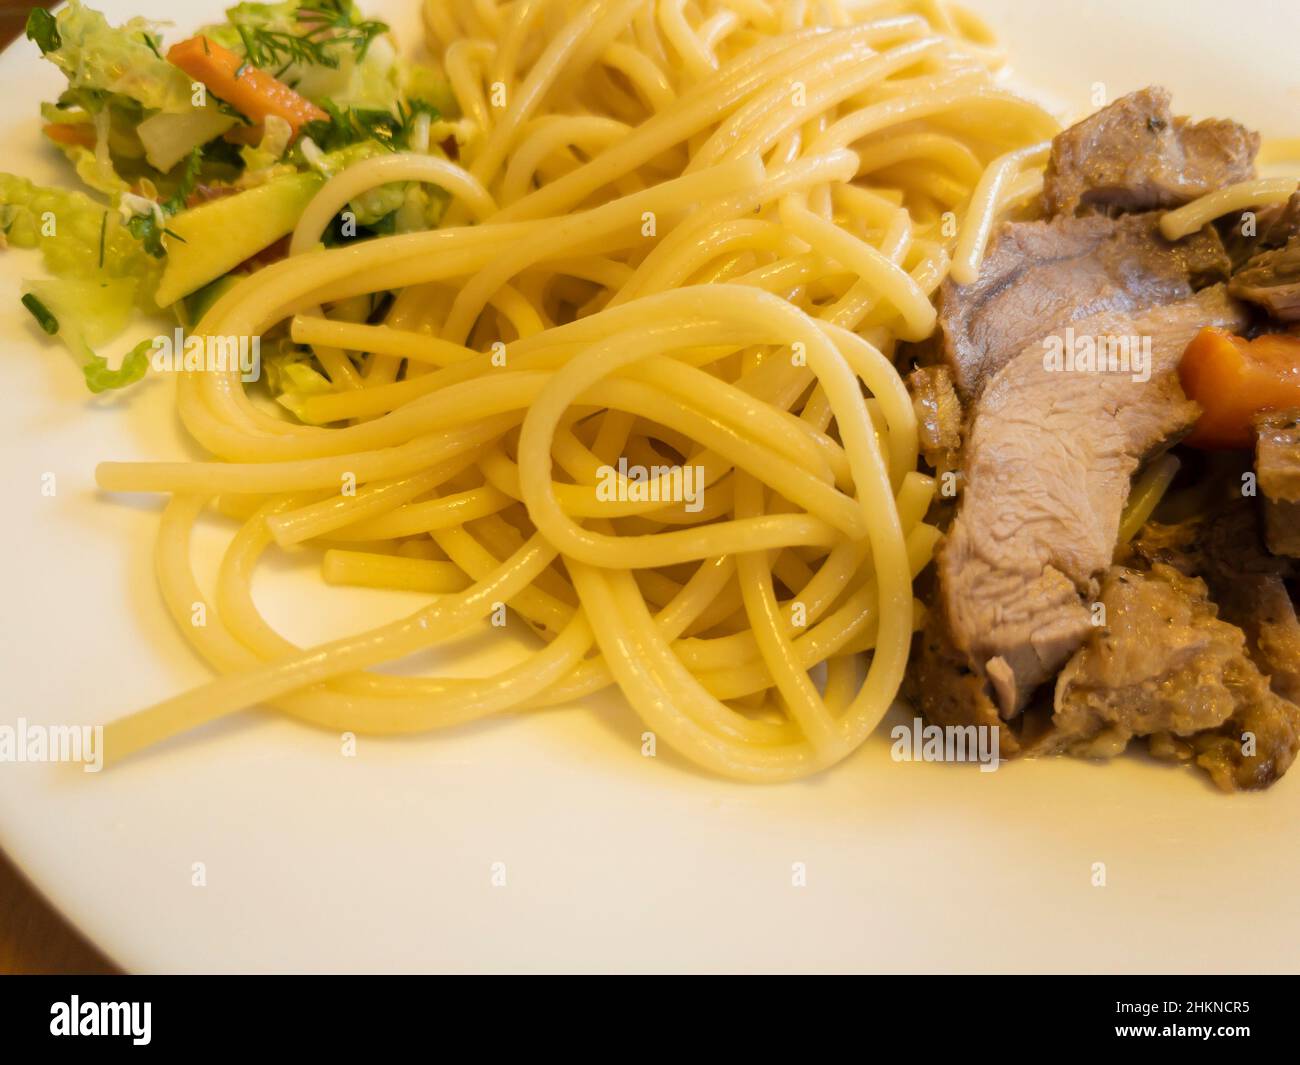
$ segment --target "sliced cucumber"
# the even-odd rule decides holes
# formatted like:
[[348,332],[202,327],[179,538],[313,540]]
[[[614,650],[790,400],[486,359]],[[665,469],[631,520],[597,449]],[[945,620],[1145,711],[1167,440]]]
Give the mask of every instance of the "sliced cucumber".
[[306,206],[325,181],[320,174],[309,172],[282,177],[226,198],[214,200],[178,214],[168,221],[168,230],[176,236],[164,236],[167,258],[156,296],[159,307],[166,307],[228,272],[292,230]]

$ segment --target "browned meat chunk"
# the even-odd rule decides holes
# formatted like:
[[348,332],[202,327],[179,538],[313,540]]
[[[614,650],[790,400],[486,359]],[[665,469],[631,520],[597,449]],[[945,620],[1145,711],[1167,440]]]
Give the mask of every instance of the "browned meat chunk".
[[1195,552],[1190,556],[1208,582],[1225,619],[1244,629],[1251,654],[1261,670],[1270,677],[1274,690],[1291,701],[1300,703],[1300,622],[1285,582],[1300,570],[1295,561],[1268,553],[1261,535],[1259,509],[1252,500],[1239,499],[1198,524],[1195,535]]
[[1300,558],[1300,503],[1266,500],[1264,506],[1267,540],[1270,550],[1279,555]]
[[[965,485],[958,514],[938,556],[936,625],[944,627],[934,653],[920,661],[956,660],[991,688],[1004,719],[1017,715],[1035,689],[1057,671],[1092,631],[1088,601],[1111,560],[1132,476],[1147,456],[1179,438],[1194,422],[1199,408],[1182,393],[1175,370],[1186,344],[1206,324],[1239,330],[1245,317],[1220,285],[1182,302],[1132,316],[1103,314],[1074,325],[1076,336],[1132,336],[1149,341],[1150,379],[1143,381],[1126,372],[1053,372],[1045,358],[1046,340],[1031,344],[992,379],[975,406],[966,444]],[[986,703],[968,708],[975,719],[987,715]]]
[[916,414],[922,452],[927,463],[937,471],[952,470],[956,465],[961,442],[962,408],[953,386],[951,376],[946,367],[936,365],[920,368],[909,375],[906,381]]
[[1081,210],[1114,211],[1142,211],[1175,207],[1227,185],[1252,178],[1260,136],[1231,121],[1213,119],[1195,123],[1171,115],[1169,92],[1154,86],[1125,96],[1055,137],[1045,177],[1043,198],[1046,214],[1073,214]]
[[1260,488],[1265,499],[1266,536],[1269,548],[1276,554],[1300,558],[1300,410],[1269,412],[1257,416],[1255,424],[1257,433],[1256,466]]
[[1284,248],[1293,238],[1300,237],[1300,193],[1295,193],[1286,204],[1271,205],[1252,212],[1229,216],[1218,223],[1233,270],[1238,270],[1254,257],[1263,252]]
[[1198,518],[1175,524],[1165,524],[1150,520],[1131,541],[1116,552],[1116,561],[1134,568],[1148,568],[1160,563],[1174,568],[1186,576],[1197,576],[1203,574],[1205,562],[1200,546],[1205,524]]
[[1158,231],[1158,214],[1114,218],[1059,218],[1050,222],[1013,223],[1004,226],[984,261],[978,281],[964,287],[947,280],[940,291],[939,340],[941,358],[949,367],[960,395],[969,402],[992,375],[1029,344],[1063,325],[1104,312],[1128,313],[1190,297],[1195,286],[1227,279],[1229,263],[1217,233],[1211,227],[1175,244],[1164,239]]
[[1260,413],[1255,420],[1257,437],[1256,466],[1260,488],[1268,499],[1290,502],[1300,502],[1300,408]]
[[1255,698],[1256,685],[1252,678],[1237,711],[1220,729],[1194,736],[1190,742],[1198,764],[1207,771],[1218,786],[1225,791],[1263,789],[1284,775],[1294,761],[1300,741],[1300,712],[1294,703],[1275,695],[1270,698]]
[[1124,563],[1135,566],[1170,565],[1186,575],[1204,577],[1224,619],[1243,629],[1252,657],[1271,681],[1275,691],[1294,702],[1300,703],[1300,621],[1286,583],[1300,574],[1300,563],[1293,559],[1276,557],[1266,549],[1262,536],[1259,509],[1253,500],[1238,497],[1203,517],[1172,525],[1149,522],[1126,550]]
[[1225,790],[1266,786],[1287,770],[1300,744],[1300,709],[1275,693],[1247,653],[1243,631],[1218,618],[1204,581],[1183,575],[1167,565],[1157,564],[1147,571],[1114,566],[1103,581],[1100,601],[1105,608],[1104,621],[1062,671],[1056,685],[1052,729],[1037,749],[1108,758],[1121,752],[1133,737],[1156,736],[1155,753],[1186,757],[1195,751],[1197,760]]
[[[951,632],[951,624],[943,612],[943,603],[935,595],[933,607],[928,611],[925,628],[917,639],[908,673],[905,695],[925,716],[929,722],[942,726],[960,726],[975,725],[990,728],[1000,728],[1002,719],[990,695],[986,678],[972,667],[970,655],[955,646]],[[1001,728],[1000,749],[1001,757],[1010,757],[1021,751],[1018,735],[1010,729]]]
[[1260,538],[1258,509],[1252,500],[1239,498],[1218,506],[1210,515],[1175,525],[1148,523],[1125,552],[1125,564],[1138,568],[1175,569],[1185,576],[1205,579],[1222,621],[1242,631],[1248,656],[1279,700],[1258,697],[1253,681],[1243,690],[1251,694],[1227,721],[1213,730],[1182,738],[1171,732],[1153,733],[1148,746],[1159,757],[1198,761],[1224,789],[1266,786],[1283,773],[1296,754],[1300,717],[1300,626],[1284,580],[1297,568],[1293,562],[1268,555]]
[[1300,322],[1300,237],[1294,237],[1284,248],[1262,252],[1251,259],[1232,279],[1229,289],[1234,296],[1261,306],[1274,318],[1283,323]]

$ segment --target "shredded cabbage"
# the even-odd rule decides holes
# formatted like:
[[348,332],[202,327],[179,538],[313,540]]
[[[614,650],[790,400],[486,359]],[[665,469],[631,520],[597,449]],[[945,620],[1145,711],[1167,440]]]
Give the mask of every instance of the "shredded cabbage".
[[240,155],[246,167],[242,179],[245,184],[256,183],[279,172],[281,161],[288,150],[294,135],[293,128],[283,119],[275,115],[269,115],[263,123],[263,135],[259,144],[255,146],[246,146],[240,149]]
[[156,51],[162,36],[154,23],[137,17],[117,27],[110,26],[104,15],[83,5],[79,0],[71,1],[55,15],[60,46],[44,54],[66,74],[71,91],[88,90],[125,96],[150,109],[180,113],[192,110],[191,80],[178,68],[166,62]]

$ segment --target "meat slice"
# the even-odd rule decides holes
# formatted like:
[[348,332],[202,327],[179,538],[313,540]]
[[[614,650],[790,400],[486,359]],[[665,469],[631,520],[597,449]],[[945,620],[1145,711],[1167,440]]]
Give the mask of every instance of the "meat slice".
[[[1219,618],[1204,581],[1159,563],[1144,571],[1116,565],[1108,572],[1100,590],[1105,620],[1064,668],[1057,681],[1051,730],[1036,749],[1105,758],[1122,752],[1133,737],[1155,736],[1154,752],[1167,757],[1195,757],[1224,790],[1266,786],[1287,770],[1300,743],[1300,708],[1275,693],[1248,654],[1243,630]],[[1253,743],[1243,743],[1245,732],[1253,734]]]
[[1226,279],[1230,264],[1216,231],[1211,227],[1173,244],[1158,232],[1158,213],[1112,219],[1101,216],[1056,219],[1048,222],[1010,223],[1003,227],[985,259],[978,280],[964,287],[947,280],[941,288],[938,349],[964,401],[976,397],[989,378],[1026,346],[1060,326],[1104,312],[1130,313],[1156,305],[1186,299],[1197,286]]
[[1273,553],[1300,559],[1300,410],[1290,409],[1257,415],[1255,422],[1257,436],[1256,465],[1259,487],[1264,497],[1267,544]]
[[1055,137],[1044,181],[1043,202],[1047,215],[1083,212],[1145,211],[1179,206],[1207,193],[1254,176],[1254,161],[1260,145],[1259,135],[1231,121],[1214,119],[1194,123],[1171,114],[1169,93],[1164,88],[1152,87],[1125,96]]
[[1232,279],[1229,290],[1236,297],[1261,306],[1274,318],[1283,323],[1300,323],[1300,237],[1293,237],[1284,248],[1262,252],[1251,258]]
[[962,407],[954,389],[950,373],[945,366],[937,365],[919,368],[907,377],[906,382],[917,417],[921,449],[927,463],[937,471],[944,472],[956,468],[961,441]]
[[1008,720],[1020,712],[1035,689],[1058,670],[1093,630],[1089,604],[1111,559],[1132,476],[1147,456],[1177,440],[1193,423],[1200,409],[1183,394],[1175,370],[1184,348],[1201,327],[1213,325],[1235,330],[1245,325],[1241,308],[1218,286],[1189,299],[1133,315],[1102,314],[1073,325],[1075,336],[1134,336],[1150,344],[1149,380],[1137,380],[1132,372],[1052,370],[1045,356],[1046,340],[1031,344],[995,375],[976,404],[966,443],[964,490],[959,511],[937,560],[937,603],[920,658],[921,669],[955,664],[964,684],[939,677],[931,707],[937,718],[989,724],[995,702],[984,694],[970,702],[971,693],[993,693],[999,715]]

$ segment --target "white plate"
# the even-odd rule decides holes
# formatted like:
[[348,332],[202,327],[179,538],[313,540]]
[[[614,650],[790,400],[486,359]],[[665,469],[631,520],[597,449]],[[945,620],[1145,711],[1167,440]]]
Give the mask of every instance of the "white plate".
[[[991,775],[953,766],[893,763],[883,731],[843,766],[808,783],[759,789],[703,777],[668,754],[640,756],[638,723],[617,697],[596,704],[398,742],[362,741],[357,758],[342,758],[338,737],[251,712],[98,777],[49,766],[0,764],[0,844],[62,911],[125,968],[142,971],[615,969],[1221,971],[1294,969],[1300,929],[1299,771],[1265,794],[1221,796],[1200,775],[1129,757],[1106,767],[1067,761],[1016,762]],[[100,458],[170,457],[186,453],[162,382],[118,400],[89,401],[65,355],[39,341],[16,300],[19,277],[39,271],[32,254],[0,255],[0,337],[4,337],[0,422],[3,700],[0,721],[100,722],[207,679],[160,606],[151,567],[156,501],[97,498],[91,471]],[[989,1],[981,6],[1003,31],[1022,76],[1070,113],[1084,112],[1096,81],[1112,96],[1154,81],[1170,86],[1180,110],[1236,117],[1271,134],[1300,134],[1300,91],[1294,60],[1300,10],[1291,0],[1237,0],[1230,18],[1215,0]],[[419,600],[396,593],[322,595],[305,556],[272,563],[256,582],[257,598],[293,638],[312,640],[407,611]],[[69,178],[38,138],[37,102],[57,93],[60,79],[25,40],[0,58],[2,165],[48,183]],[[115,22],[137,12],[193,27],[219,13],[208,0],[103,0]],[[415,0],[367,4],[415,37]],[[464,648],[475,659],[508,653],[481,637]],[[207,887],[191,886],[192,863],[206,863]],[[40,494],[42,473],[57,474],[56,497]],[[792,886],[792,865],[806,866],[807,887]],[[1105,863],[1107,887],[1091,885],[1097,862]],[[505,863],[506,886],[492,886],[495,862]],[[202,539],[209,557],[221,541],[215,531]]]

